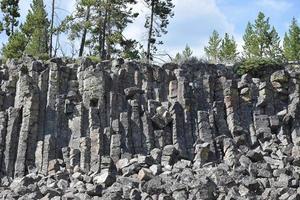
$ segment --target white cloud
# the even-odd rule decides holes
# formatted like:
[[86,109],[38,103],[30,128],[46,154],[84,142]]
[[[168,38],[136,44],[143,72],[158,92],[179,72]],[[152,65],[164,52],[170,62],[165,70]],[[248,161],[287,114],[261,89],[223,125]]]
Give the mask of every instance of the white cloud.
[[[162,38],[165,44],[159,48],[161,52],[167,52],[174,56],[178,52],[182,51],[187,43],[193,49],[194,55],[199,56],[204,54],[203,49],[207,42],[210,34],[214,29],[218,30],[222,36],[225,31],[236,36],[234,24],[230,22],[218,7],[216,0],[174,0],[175,7],[174,10],[175,16],[170,20],[170,24],[168,30],[168,34]],[[147,12],[140,0],[137,9],[142,12],[142,13],[134,24],[131,24],[126,31],[126,36],[137,39],[144,42],[146,41],[146,36],[147,32],[143,26],[144,25],[145,15]]]
[[286,0],[257,0],[257,4],[260,6],[263,6],[269,8],[273,10],[280,11],[282,12],[288,10],[290,7],[291,9],[292,4]]

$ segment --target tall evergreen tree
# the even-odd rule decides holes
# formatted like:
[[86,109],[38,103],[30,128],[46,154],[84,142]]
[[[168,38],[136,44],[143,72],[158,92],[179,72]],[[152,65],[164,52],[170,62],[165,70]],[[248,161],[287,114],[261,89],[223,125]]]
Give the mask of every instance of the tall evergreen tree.
[[253,29],[253,25],[249,22],[248,23],[245,32],[244,37],[243,35],[244,44],[243,48],[244,50],[244,54],[246,58],[250,58],[254,56],[258,56],[259,49],[258,48],[259,45],[256,43],[258,42],[254,31]]
[[187,45],[186,46],[182,53],[184,59],[186,60],[190,59],[193,54],[193,52],[190,47],[191,46]]
[[27,42],[27,38],[25,34],[19,31],[15,31],[9,38],[8,42],[3,48],[3,56],[8,59],[15,58],[20,58],[23,54],[28,41]]
[[281,58],[282,52],[281,53],[280,43],[280,39],[278,34],[274,27],[271,28],[271,26],[269,22],[269,18],[266,18],[264,14],[260,11],[254,24],[248,23],[243,39],[244,39],[244,50],[246,57],[251,58],[268,58],[277,59]]
[[14,33],[15,29],[15,27],[17,27],[19,23],[18,18],[20,17],[19,8],[19,0],[1,0],[0,3],[1,10],[3,14],[4,23],[0,23],[0,32],[3,30],[5,30],[7,35],[9,36]]
[[135,57],[136,49],[135,50],[136,41],[132,39],[126,39],[123,34],[125,29],[139,14],[134,12],[131,5],[136,4],[136,0],[113,0],[111,1],[104,1],[96,4],[93,10],[93,19],[94,23],[92,27],[91,33],[91,43],[94,44],[93,49],[95,53],[99,55],[103,59],[110,59],[111,55],[120,54],[121,50],[125,52],[126,56],[131,56]]
[[31,9],[28,14],[26,18],[26,20],[23,26],[22,25],[22,30],[26,35],[28,38],[29,43],[26,47],[25,52],[31,55],[39,57],[43,57],[47,55],[48,55],[48,45],[49,37],[48,33],[49,29],[49,22],[47,18],[47,12],[46,12],[43,0],[33,0],[32,4],[31,5]]
[[230,63],[235,61],[238,54],[237,51],[237,45],[233,37],[233,36],[230,38],[228,33],[225,33],[224,39],[222,41],[220,48],[220,60],[223,62]]
[[257,42],[259,50],[259,52],[257,52],[259,57],[262,57],[267,54],[266,53],[265,51],[268,46],[267,41],[270,40],[269,35],[270,29],[269,18],[266,19],[264,14],[261,12],[259,12],[259,13],[256,20],[255,21],[254,28]]
[[157,50],[156,44],[162,44],[163,42],[162,41],[158,41],[157,38],[161,37],[162,35],[167,33],[167,27],[169,24],[169,19],[173,17],[175,15],[172,11],[174,7],[172,0],[144,0],[147,6],[150,10],[150,15],[146,17],[145,28],[147,28],[148,32],[147,49],[146,55],[148,62],[153,59],[153,55]]
[[189,46],[190,45],[186,45],[185,49],[181,52],[183,53],[177,53],[175,57],[172,61],[179,64],[186,61],[190,60],[192,58],[193,52]]
[[77,4],[75,13],[66,20],[67,28],[70,32],[70,39],[74,40],[77,38],[81,38],[81,42],[79,56],[84,55],[84,47],[89,47],[90,53],[92,55],[96,55],[103,59],[109,59],[113,55],[121,52],[117,49],[121,47],[128,57],[136,53],[135,49],[136,41],[124,37],[123,33],[128,24],[133,22],[134,18],[138,15],[132,11],[132,8],[128,5],[137,3],[135,0],[80,0]]
[[295,18],[293,18],[289,29],[288,33],[285,34],[283,45],[284,50],[284,54],[286,58],[290,61],[299,61],[300,59],[300,28]]
[[208,58],[211,62],[216,63],[219,61],[220,49],[220,45],[222,40],[219,35],[219,34],[215,29],[209,39],[208,46],[205,47],[204,50]]

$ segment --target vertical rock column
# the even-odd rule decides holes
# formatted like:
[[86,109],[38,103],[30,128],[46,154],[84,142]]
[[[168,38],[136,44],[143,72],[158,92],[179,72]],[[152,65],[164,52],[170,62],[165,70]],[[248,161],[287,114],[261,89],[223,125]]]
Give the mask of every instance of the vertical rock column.
[[58,63],[51,62],[49,65],[49,72],[47,100],[46,108],[45,125],[45,134],[43,149],[43,168],[42,166],[43,173],[46,173],[48,168],[48,164],[50,160],[55,158],[56,156],[56,148],[57,124],[56,102],[56,100],[59,93],[60,83],[59,85],[60,77],[60,71],[59,73],[60,68],[60,64]]
[[144,151],[144,153],[149,154],[153,147],[154,139],[154,134],[152,124],[152,122],[150,118],[148,113],[146,112],[145,111],[142,117],[143,133],[143,138],[142,143]]
[[102,134],[100,132],[100,122],[99,111],[97,108],[93,107],[91,107],[89,111],[89,122],[90,128],[89,126],[90,131],[91,149],[90,148],[91,158],[91,165],[90,163],[91,171],[98,173],[100,169],[101,155],[100,149],[102,145],[102,137],[101,139]]
[[80,140],[80,166],[83,171],[87,173],[89,172],[90,168],[90,159],[91,153],[90,154],[91,145],[91,141],[89,137],[82,137]]
[[121,141],[121,145],[123,149],[123,153],[126,153],[133,154],[133,144],[130,125],[129,120],[129,113],[127,112],[124,112],[120,113],[120,127]]
[[198,142],[200,139],[200,142],[207,143],[209,144],[210,150],[214,156],[216,153],[214,146],[213,134],[209,121],[209,113],[205,111],[198,111],[197,116],[198,114],[198,131],[199,129]]
[[22,109],[10,107],[7,112],[8,112],[8,118],[7,131],[4,156],[5,167],[4,165],[4,170],[8,176],[12,177],[14,176],[15,162],[17,154],[17,149],[18,141],[19,137],[20,125],[22,122]]
[[131,117],[131,126],[132,140],[134,152],[135,154],[142,153],[143,153],[142,142],[142,126],[140,114],[140,109],[141,109],[138,101],[136,100],[132,100],[131,103],[132,112]]
[[113,133],[111,136],[110,151],[110,156],[114,162],[115,163],[120,159],[121,153],[121,140],[120,129],[120,125],[119,120],[115,120],[112,122],[112,126],[111,126]]
[[32,167],[35,166],[35,156],[36,146],[38,134],[38,125],[39,103],[39,93],[37,85],[33,82],[32,78],[27,75],[21,74],[17,85],[17,89],[15,107],[22,108],[22,122],[20,130],[19,140],[18,145],[18,149],[15,167],[15,177],[20,177],[24,176],[26,171],[28,167]]
[[46,118],[46,113],[47,97],[48,85],[49,73],[49,69],[44,70],[39,76],[38,84],[39,90],[39,111],[38,130],[38,137],[37,146],[35,154],[35,163],[38,170],[41,170],[42,166],[43,154],[43,147],[45,130]]
[[0,175],[4,173],[3,171],[4,163],[5,163],[4,160],[5,142],[5,141],[7,130],[7,113],[5,111],[1,111],[0,114]]
[[227,119],[227,124],[233,138],[235,138],[236,142],[240,143],[244,143],[245,139],[245,136],[242,127],[240,126],[240,122],[238,110],[239,109],[238,94],[237,86],[236,82],[231,80],[227,80],[225,83],[224,88],[224,102],[226,107]]
[[181,105],[177,102],[176,102],[172,105],[171,112],[173,120],[172,132],[173,136],[172,138],[173,140],[173,144],[179,152],[181,156],[187,158],[187,154],[185,137],[184,122],[184,111]]

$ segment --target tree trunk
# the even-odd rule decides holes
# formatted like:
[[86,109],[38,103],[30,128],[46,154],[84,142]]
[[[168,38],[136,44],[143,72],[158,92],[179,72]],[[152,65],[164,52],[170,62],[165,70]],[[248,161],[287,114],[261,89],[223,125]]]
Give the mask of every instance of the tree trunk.
[[106,30],[108,18],[108,10],[106,7],[105,12],[104,20],[102,26],[102,36],[101,47],[102,45],[101,59],[106,59],[106,55],[107,53],[105,49],[106,37]]
[[15,34],[14,33],[14,20],[15,20],[14,16],[12,16],[11,23],[11,35]]
[[100,0],[99,7],[100,7],[98,17],[99,17],[98,21],[99,19],[98,24],[99,30],[100,32],[98,38],[98,46],[99,44],[98,51],[100,59],[102,59],[102,51],[104,47],[102,45],[103,36],[102,29],[102,19],[101,4],[102,3]]
[[[107,29],[108,29],[107,31],[109,36],[111,36],[112,32],[111,27],[111,13],[110,11],[111,7],[109,6],[108,14],[107,25]],[[112,50],[112,46],[110,41],[108,40],[106,40],[107,44],[107,59],[111,59]]]
[[[82,57],[84,50],[85,43],[86,39],[87,32],[87,28],[85,27],[83,31],[83,33],[81,41],[79,53],[79,57]],[[87,10],[86,16],[85,23],[88,22],[88,21],[90,17],[90,5],[89,7],[88,5]]]
[[155,4],[154,0],[152,0],[151,3],[151,12],[150,23],[148,36],[148,40],[147,55],[146,54],[148,63],[150,62],[151,56],[151,51],[152,35],[153,29],[154,13],[154,8]]
[[49,54],[50,58],[52,57],[53,41],[53,34],[54,20],[55,4],[55,0],[52,0],[52,9],[51,18],[50,33],[49,49]]

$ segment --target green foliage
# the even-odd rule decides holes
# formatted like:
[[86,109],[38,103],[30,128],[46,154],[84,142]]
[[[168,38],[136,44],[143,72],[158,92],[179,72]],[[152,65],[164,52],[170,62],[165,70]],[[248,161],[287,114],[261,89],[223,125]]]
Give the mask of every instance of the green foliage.
[[282,51],[280,45],[280,39],[278,34],[274,27],[271,28],[269,21],[269,18],[266,18],[264,14],[260,11],[253,25],[249,22],[246,29],[245,33],[243,37],[244,41],[244,54],[246,58],[267,58],[278,59],[276,60],[282,59]]
[[163,44],[163,41],[158,40],[163,34],[167,34],[167,28],[169,24],[169,19],[173,17],[174,16],[173,9],[175,6],[172,1],[173,0],[144,0],[148,8],[149,8],[151,12],[149,16],[146,16],[146,20],[144,26],[148,31],[147,51],[146,54],[148,61],[153,59],[154,54],[157,52],[157,45],[159,45]]
[[136,40],[126,39],[127,40],[123,40],[120,44],[121,45],[123,49],[121,55],[123,58],[128,59],[140,59],[140,53],[138,49],[138,45],[139,45],[137,41]]
[[[125,28],[139,15],[133,12],[130,4],[135,4],[136,0],[121,0],[107,1],[85,0],[79,0],[77,3],[75,12],[64,21],[63,28],[69,32],[69,39],[74,40],[81,39],[83,45],[89,49],[92,55],[97,55],[103,59],[109,59],[113,55],[117,55],[123,52],[130,57],[136,53],[137,49],[133,49],[136,47],[136,42],[131,39],[127,40],[123,35]],[[83,38],[84,34],[84,29],[86,32],[86,38]]]
[[235,61],[236,61],[237,55],[238,55],[237,50],[237,45],[232,35],[231,39],[228,34],[229,33],[225,33],[224,39],[222,41],[220,48],[220,60],[223,62],[227,63],[231,63]]
[[29,42],[25,50],[26,53],[36,57],[45,57],[45,54],[48,54],[48,41],[49,37],[48,33],[49,29],[49,22],[47,18],[47,13],[44,5],[43,0],[33,0],[33,1],[31,5],[31,9],[28,14],[26,18],[26,21],[22,27],[22,30],[26,35],[29,39]]
[[6,59],[16,58],[20,58],[22,56],[28,41],[27,40],[26,36],[24,33],[17,31],[14,34],[9,37],[9,41],[3,49],[3,54]]
[[3,25],[3,24],[0,20],[0,33],[4,30]]
[[98,56],[88,56],[89,59],[94,63],[100,63],[101,62],[101,58]]
[[183,56],[185,60],[186,60],[190,59],[193,53],[193,52],[189,46],[187,44],[183,52],[182,53]]
[[14,28],[18,26],[19,24],[18,18],[20,17],[19,8],[19,0],[1,0],[0,3],[1,10],[3,14],[4,23],[0,23],[0,32],[4,30],[5,30],[7,35],[9,36],[15,32]]
[[215,29],[209,39],[208,46],[205,47],[204,50],[210,62],[217,63],[219,61],[220,49],[220,45],[222,40],[219,36],[219,34]]
[[255,33],[253,29],[253,25],[249,22],[248,23],[245,32],[244,37],[243,35],[244,44],[243,49],[244,47],[244,54],[246,58],[250,58],[256,56],[257,56],[257,52],[259,52],[259,50],[257,42]]
[[295,18],[293,18],[289,30],[289,32],[285,34],[283,45],[284,50],[284,54],[286,58],[290,61],[299,61],[300,59],[300,28]]
[[235,70],[238,75],[242,75],[248,73],[252,75],[254,77],[260,77],[264,75],[265,74],[269,73],[274,70],[281,68],[282,63],[280,63],[280,62],[270,58],[248,58],[250,59],[246,59],[240,63],[239,63],[235,66]]
[[177,53],[175,57],[172,61],[178,64],[183,63],[192,59],[193,52],[189,46],[190,45],[186,45],[185,49],[181,52],[183,53]]

